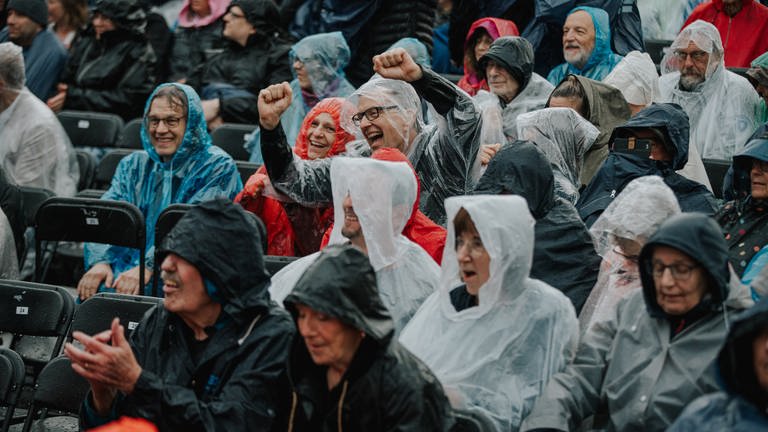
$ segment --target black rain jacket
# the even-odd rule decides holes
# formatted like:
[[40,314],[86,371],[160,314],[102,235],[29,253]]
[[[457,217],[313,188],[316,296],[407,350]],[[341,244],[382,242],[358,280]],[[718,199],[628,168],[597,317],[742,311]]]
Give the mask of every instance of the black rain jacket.
[[288,432],[303,431],[448,431],[453,423],[450,406],[440,383],[428,368],[394,339],[394,325],[389,312],[380,300],[374,271],[365,255],[353,246],[347,244],[327,247],[306,271],[284,303],[296,321],[298,317],[296,305],[301,304],[333,317],[354,328],[363,331],[365,335],[349,367],[335,388],[327,391],[326,368],[313,363],[303,339],[297,336],[293,343],[288,371],[292,405],[287,428]]

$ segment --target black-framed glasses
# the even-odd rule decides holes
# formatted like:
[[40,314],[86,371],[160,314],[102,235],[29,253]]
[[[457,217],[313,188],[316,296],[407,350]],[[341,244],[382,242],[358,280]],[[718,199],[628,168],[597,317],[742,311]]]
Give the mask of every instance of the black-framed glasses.
[[650,269],[654,278],[658,279],[662,278],[666,270],[669,269],[673,278],[677,281],[685,281],[689,279],[693,270],[700,266],[696,264],[690,264],[678,263],[667,265],[657,262],[650,264]]
[[146,117],[146,124],[148,129],[155,129],[159,126],[161,122],[165,124],[167,128],[174,128],[178,126],[181,122],[183,118],[177,117],[168,117],[164,118],[150,117]]
[[756,159],[752,159],[752,163],[751,168],[756,168],[760,171],[764,173],[768,173],[768,162]]
[[377,119],[381,114],[385,110],[396,109],[399,107],[396,105],[392,105],[388,106],[378,106],[369,108],[363,112],[359,112],[352,116],[352,121],[356,126],[360,126],[363,116],[369,121],[373,121]]
[[695,62],[699,62],[703,61],[708,54],[707,52],[699,50],[697,51],[687,52],[679,50],[675,50],[674,54],[679,60],[684,61],[689,57]]

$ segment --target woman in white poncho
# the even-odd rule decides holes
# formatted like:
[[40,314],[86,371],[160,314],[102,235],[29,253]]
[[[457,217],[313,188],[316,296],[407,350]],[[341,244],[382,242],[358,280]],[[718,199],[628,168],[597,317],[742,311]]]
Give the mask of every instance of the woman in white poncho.
[[578,337],[577,322],[572,304],[561,292],[540,281],[528,278],[531,266],[534,236],[534,221],[523,198],[516,196],[477,196],[450,197],[445,203],[449,222],[447,244],[457,246],[445,248],[439,291],[428,298],[402,333],[400,342],[427,364],[440,380],[454,407],[479,413],[492,420],[498,431],[517,430],[551,375],[563,369],[571,357]]
[[636,289],[641,288],[641,283],[637,261],[642,246],[664,221],[681,211],[673,191],[657,176],[646,176],[632,180],[600,216],[590,229],[597,253],[603,258],[598,279],[579,317],[580,326],[584,332],[596,321],[602,321],[613,315],[618,301]]

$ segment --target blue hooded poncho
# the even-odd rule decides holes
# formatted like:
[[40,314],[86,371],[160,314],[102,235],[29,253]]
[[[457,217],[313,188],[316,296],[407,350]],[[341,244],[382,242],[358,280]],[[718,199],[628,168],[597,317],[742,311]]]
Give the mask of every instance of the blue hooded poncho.
[[[146,266],[151,270],[154,260],[154,229],[159,214],[169,205],[175,203],[193,204],[219,197],[233,199],[243,186],[233,159],[222,150],[212,145],[198,94],[190,86],[174,83],[159,85],[150,96],[145,106],[144,117],[148,113],[151,102],[159,90],[168,86],[174,86],[186,93],[188,104],[187,127],[181,144],[171,159],[163,162],[152,145],[145,124],[141,130],[141,138],[144,150],[135,152],[121,160],[113,177],[110,188],[101,198],[109,200],[126,201],[138,207],[143,214],[146,222]],[[139,264],[139,251],[122,247],[88,243],[85,247],[85,264],[86,270],[99,262],[110,263],[115,277]]]
[[556,86],[569,74],[579,75],[599,81],[606,77],[621,60],[622,56],[613,53],[611,49],[611,35],[609,19],[607,12],[602,9],[583,6],[585,7],[576,7],[569,12],[569,16],[578,11],[585,11],[591,16],[595,29],[595,45],[593,50],[583,69],[578,69],[567,62],[557,66],[550,71],[547,78],[549,82]]

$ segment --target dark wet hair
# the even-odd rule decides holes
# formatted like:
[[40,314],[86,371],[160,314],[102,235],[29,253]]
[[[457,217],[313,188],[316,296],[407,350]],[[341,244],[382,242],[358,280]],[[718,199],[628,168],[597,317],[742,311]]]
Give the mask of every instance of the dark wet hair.
[[161,97],[166,99],[172,109],[180,108],[185,119],[188,117],[188,100],[186,95],[183,90],[173,85],[169,85],[157,91],[153,97],[152,102],[156,99]]
[[546,106],[549,107],[551,99],[554,97],[575,98],[581,101],[581,109],[579,113],[584,119],[589,119],[590,111],[589,102],[584,88],[578,80],[576,76],[572,75],[567,75],[558,85],[549,96]]
[[477,233],[478,231],[474,222],[468,212],[462,207],[458,211],[453,220],[453,224],[456,237],[466,232]]
[[476,73],[480,73],[479,59],[475,57],[474,51],[478,40],[482,35],[487,35],[491,37],[490,33],[484,28],[478,27],[472,34],[466,46],[465,51],[465,58],[467,58],[471,67]]

